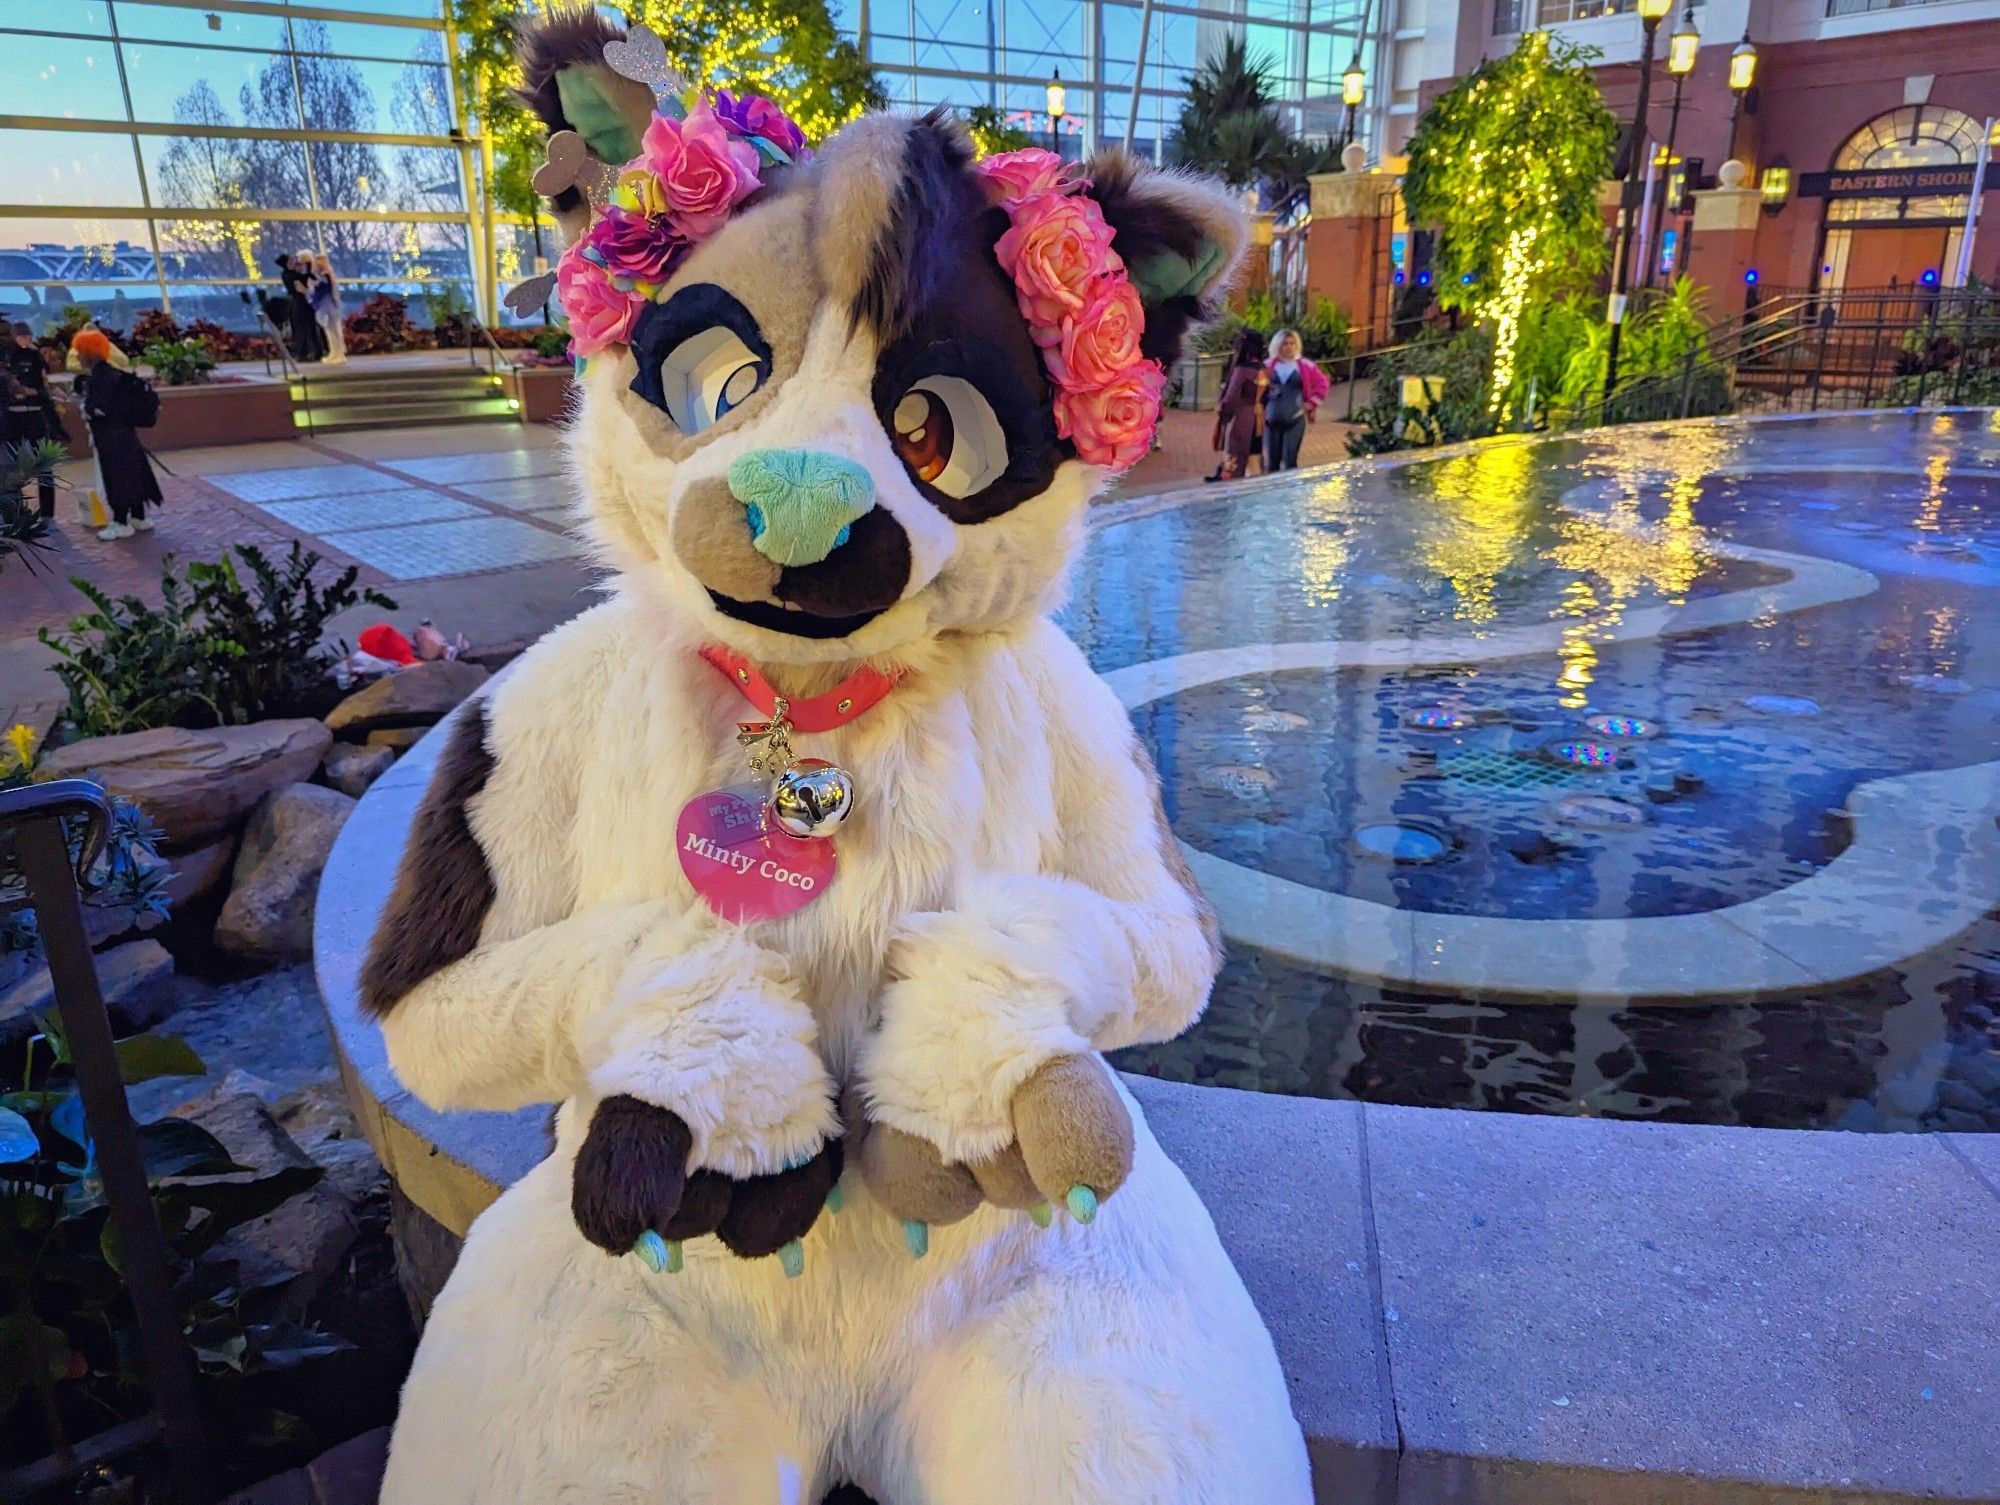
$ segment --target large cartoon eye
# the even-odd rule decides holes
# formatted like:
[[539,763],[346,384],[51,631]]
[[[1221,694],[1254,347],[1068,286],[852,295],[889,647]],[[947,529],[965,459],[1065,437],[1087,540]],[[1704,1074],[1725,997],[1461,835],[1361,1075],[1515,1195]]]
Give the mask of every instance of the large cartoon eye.
[[915,478],[951,498],[965,498],[983,490],[1004,473],[1009,462],[1005,434],[989,402],[970,382],[958,377],[940,374],[923,377],[899,398],[892,412],[891,439],[897,454]]
[[733,329],[715,325],[679,342],[661,361],[658,378],[663,405],[683,433],[691,436],[706,429],[756,392],[770,375],[770,360],[755,353]]

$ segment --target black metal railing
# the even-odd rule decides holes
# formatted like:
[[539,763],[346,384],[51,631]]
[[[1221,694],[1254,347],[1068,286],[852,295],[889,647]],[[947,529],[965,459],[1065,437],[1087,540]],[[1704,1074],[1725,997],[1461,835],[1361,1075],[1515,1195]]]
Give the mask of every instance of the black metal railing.
[[[112,804],[102,788],[85,780],[61,780],[0,791],[0,849],[18,870],[21,892],[7,902],[34,909],[85,1117],[137,1327],[139,1350],[154,1405],[149,1413],[72,1444],[53,1427],[48,1457],[0,1475],[0,1501],[32,1500],[72,1483],[90,1470],[125,1454],[158,1445],[166,1454],[167,1474],[153,1497],[189,1505],[212,1498],[195,1390],[196,1371],[174,1303],[167,1245],[156,1217],[83,917],[79,875],[89,871],[110,827]],[[74,858],[64,822],[83,823],[81,854]]]

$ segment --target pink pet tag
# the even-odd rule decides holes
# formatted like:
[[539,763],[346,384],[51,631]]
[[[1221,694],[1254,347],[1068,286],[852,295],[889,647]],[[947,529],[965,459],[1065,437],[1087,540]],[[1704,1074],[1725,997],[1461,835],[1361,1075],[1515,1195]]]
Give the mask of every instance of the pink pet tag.
[[691,800],[679,814],[676,837],[679,862],[693,888],[718,915],[734,924],[780,918],[798,910],[822,895],[834,877],[837,859],[832,839],[794,837],[769,825],[767,818],[769,795],[764,786],[748,785],[710,791]]

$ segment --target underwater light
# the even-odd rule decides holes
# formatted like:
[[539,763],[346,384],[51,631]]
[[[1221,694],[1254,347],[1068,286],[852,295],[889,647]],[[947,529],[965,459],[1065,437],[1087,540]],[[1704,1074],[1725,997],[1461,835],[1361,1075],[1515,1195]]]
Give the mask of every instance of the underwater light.
[[1549,744],[1546,751],[1553,760],[1575,767],[1594,770],[1607,770],[1616,766],[1621,750],[1613,744],[1589,740],[1564,739]]
[[1451,707],[1438,705],[1422,707],[1405,712],[1401,718],[1403,726],[1409,729],[1428,732],[1453,732],[1465,729],[1470,723],[1469,718]]
[[1367,826],[1357,830],[1353,837],[1354,845],[1363,853],[1398,863],[1419,864],[1438,861],[1452,852],[1456,844],[1441,830],[1413,822],[1392,822]]
[[1589,731],[1600,737],[1630,740],[1648,739],[1658,734],[1659,728],[1657,723],[1638,717],[1610,714],[1588,716],[1584,724]]

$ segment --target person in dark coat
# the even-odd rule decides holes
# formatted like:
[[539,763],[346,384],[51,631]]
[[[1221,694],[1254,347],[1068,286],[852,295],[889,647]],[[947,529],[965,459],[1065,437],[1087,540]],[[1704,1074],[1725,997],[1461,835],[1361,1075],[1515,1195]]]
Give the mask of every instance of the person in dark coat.
[[79,391],[113,521],[96,535],[107,542],[131,537],[134,531],[149,531],[155,526],[146,509],[164,498],[131,416],[137,379],[126,359],[100,330],[87,327],[73,338],[70,348],[82,370]]
[[1263,334],[1247,327],[1238,336],[1219,404],[1214,443],[1223,456],[1216,471],[1203,479],[1210,481],[1241,478],[1247,473],[1248,460],[1258,447],[1266,346]]
[[[28,324],[15,322],[5,348],[3,365],[5,394],[4,412],[0,412],[0,440],[11,446],[31,445],[50,440],[61,442],[65,435],[48,386],[45,363]],[[54,518],[55,490],[53,474],[44,470],[38,477],[40,516],[45,520]]]
[[316,362],[326,353],[324,339],[310,302],[313,275],[310,255],[305,252],[279,258],[281,276],[288,298],[288,324],[292,354],[301,363]]

